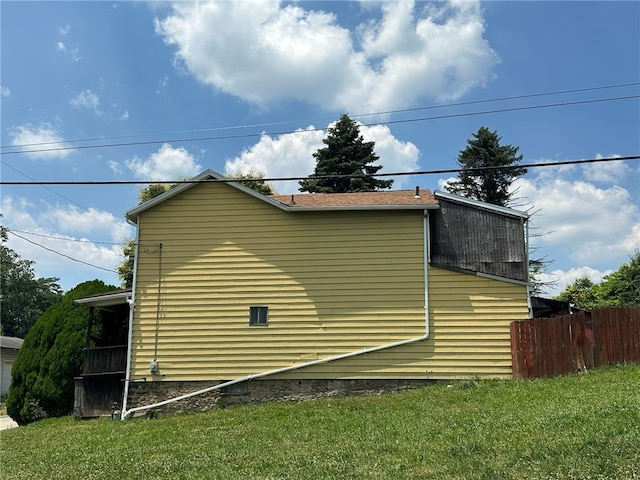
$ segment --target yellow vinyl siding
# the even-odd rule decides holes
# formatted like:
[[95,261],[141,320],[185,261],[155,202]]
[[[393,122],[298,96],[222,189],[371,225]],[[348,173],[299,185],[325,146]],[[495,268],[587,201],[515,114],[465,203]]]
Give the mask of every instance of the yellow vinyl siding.
[[526,287],[497,280],[484,278],[434,267],[429,267],[429,292],[430,336],[428,340],[391,348],[281,374],[276,378],[334,378],[338,379],[363,378],[455,379],[475,376],[499,378],[509,378],[512,372],[509,326],[511,321],[528,318],[528,308]]
[[[205,184],[196,186],[142,213],[139,219],[140,236],[133,335],[132,376],[138,378],[173,380],[229,379],[419,336],[424,332],[424,296],[422,211],[312,212],[288,213],[224,184]],[[249,305],[269,305],[269,326],[249,326]],[[156,326],[159,375],[151,376],[148,367],[156,348]],[[160,275],[160,299],[158,303],[158,279]]]

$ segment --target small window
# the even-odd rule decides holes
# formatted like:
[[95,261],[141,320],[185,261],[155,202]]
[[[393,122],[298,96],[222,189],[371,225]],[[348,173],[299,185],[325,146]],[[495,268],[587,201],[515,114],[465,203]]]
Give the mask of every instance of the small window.
[[249,325],[268,325],[268,306],[250,306],[250,312]]

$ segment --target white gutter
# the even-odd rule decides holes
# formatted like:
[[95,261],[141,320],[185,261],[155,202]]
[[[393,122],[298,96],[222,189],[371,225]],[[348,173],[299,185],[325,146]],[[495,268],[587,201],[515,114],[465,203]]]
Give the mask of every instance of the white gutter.
[[[136,407],[129,410],[126,409],[126,400],[128,392],[130,365],[130,354],[128,357],[127,374],[121,419],[124,420],[132,414],[137,412],[159,407],[195,396],[224,388],[231,385],[255,379],[295,370],[311,366],[330,362],[342,359],[426,340],[429,336],[429,314],[428,291],[428,269],[429,239],[428,210],[425,209],[423,219],[423,240],[425,296],[425,332],[422,336],[379,346],[373,347],[299,364],[259,373],[249,375],[203,389],[152,404]],[[131,343],[131,320],[130,319],[129,352]],[[135,292],[135,274],[134,276],[133,292]]]
[[134,315],[137,272],[137,267],[139,255],[139,230],[138,226],[139,220],[139,216],[136,221],[136,234],[134,254],[133,276],[131,297],[126,300],[129,304],[129,319],[127,345],[127,359],[125,377],[124,391],[121,411],[126,412],[131,372],[132,344],[133,321]]

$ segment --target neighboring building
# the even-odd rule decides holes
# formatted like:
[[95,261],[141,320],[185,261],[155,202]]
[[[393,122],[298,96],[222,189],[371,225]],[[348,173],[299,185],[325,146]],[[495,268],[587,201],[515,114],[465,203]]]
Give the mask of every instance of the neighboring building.
[[19,351],[23,343],[23,339],[6,336],[0,336],[0,395],[5,395],[8,393],[11,380],[11,373],[13,365],[17,357]]
[[200,389],[212,392],[194,397],[186,409],[299,395],[404,387],[473,376],[504,378],[512,376],[509,323],[529,316],[526,230],[527,214],[447,194],[405,190],[346,194],[302,194],[266,197],[208,170],[194,179],[201,183],[183,184],[127,212],[127,219],[137,227],[137,249],[131,305],[124,403],[125,412]]

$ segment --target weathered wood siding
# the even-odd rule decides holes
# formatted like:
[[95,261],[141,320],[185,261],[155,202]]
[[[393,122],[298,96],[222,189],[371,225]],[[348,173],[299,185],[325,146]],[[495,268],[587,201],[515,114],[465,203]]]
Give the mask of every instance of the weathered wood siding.
[[[310,212],[287,213],[224,184],[201,184],[142,213],[139,220],[140,235],[133,332],[132,377],[150,380],[189,380],[230,379],[419,336],[424,332],[423,218],[422,211]],[[269,305],[269,326],[248,326],[250,305]],[[156,355],[159,369],[156,375],[150,375],[149,364]]]
[[451,201],[440,199],[440,208],[430,216],[431,234],[431,260],[434,265],[457,268],[473,272],[479,272],[526,282],[528,277],[526,242],[523,218],[510,216]]
[[512,372],[510,334],[510,321],[528,318],[527,293],[524,286],[452,271],[435,267],[429,267],[429,290],[430,336],[428,340],[392,348],[278,375],[276,378],[391,378],[444,379],[467,378],[475,376],[499,378],[511,378]]

